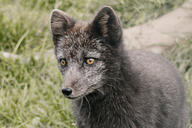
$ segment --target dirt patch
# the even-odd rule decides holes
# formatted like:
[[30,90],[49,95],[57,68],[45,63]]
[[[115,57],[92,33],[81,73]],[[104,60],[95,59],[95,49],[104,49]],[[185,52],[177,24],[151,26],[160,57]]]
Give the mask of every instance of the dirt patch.
[[130,49],[142,49],[151,51],[157,53],[161,53],[165,48],[183,40],[187,39],[192,36],[192,0],[190,0],[185,3],[179,8],[167,14],[166,14],[159,18],[155,20],[153,20],[142,25],[141,25],[126,29],[124,29],[124,42],[126,47]]

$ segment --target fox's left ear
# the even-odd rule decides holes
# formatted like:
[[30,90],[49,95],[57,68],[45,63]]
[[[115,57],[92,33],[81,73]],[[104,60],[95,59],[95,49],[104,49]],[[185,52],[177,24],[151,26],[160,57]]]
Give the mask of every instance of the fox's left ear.
[[105,7],[101,9],[95,17],[91,24],[91,32],[95,35],[105,39],[110,45],[114,47],[118,47],[122,40],[122,30],[121,25],[119,19],[116,15],[114,11],[111,7]]

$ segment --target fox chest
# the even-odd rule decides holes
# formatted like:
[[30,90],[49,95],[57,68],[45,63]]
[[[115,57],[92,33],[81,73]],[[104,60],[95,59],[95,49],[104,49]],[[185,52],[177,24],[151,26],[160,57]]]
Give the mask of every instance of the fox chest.
[[77,123],[77,127],[80,128],[135,128],[135,123],[130,120],[129,119],[126,115],[114,114],[112,113],[114,112],[103,112],[97,111],[93,112],[89,111],[91,112],[86,111],[88,112],[83,111],[83,113],[81,112],[79,112],[77,119],[76,117]]

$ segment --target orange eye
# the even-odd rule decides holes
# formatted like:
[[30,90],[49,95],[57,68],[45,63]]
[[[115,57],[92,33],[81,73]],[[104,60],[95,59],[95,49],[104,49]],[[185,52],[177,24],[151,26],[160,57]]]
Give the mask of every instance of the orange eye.
[[61,59],[60,62],[61,66],[66,66],[67,63],[65,59]]
[[94,63],[95,59],[91,58],[87,58],[89,59],[86,59],[86,63],[90,65]]

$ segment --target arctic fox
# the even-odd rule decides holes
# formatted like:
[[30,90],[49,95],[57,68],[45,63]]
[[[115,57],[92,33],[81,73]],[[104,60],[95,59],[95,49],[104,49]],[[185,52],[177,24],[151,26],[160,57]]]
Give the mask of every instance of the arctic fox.
[[77,21],[62,11],[57,9],[53,10],[51,16],[51,26],[52,34],[55,50],[55,54],[58,61],[58,66],[63,76],[62,92],[67,98],[72,99],[74,114],[78,128],[186,128],[187,116],[186,102],[183,79],[171,64],[164,58],[159,55],[141,51],[128,51],[123,47],[122,28],[119,20],[113,9],[110,7],[105,7],[100,10],[92,21],[88,23]]

